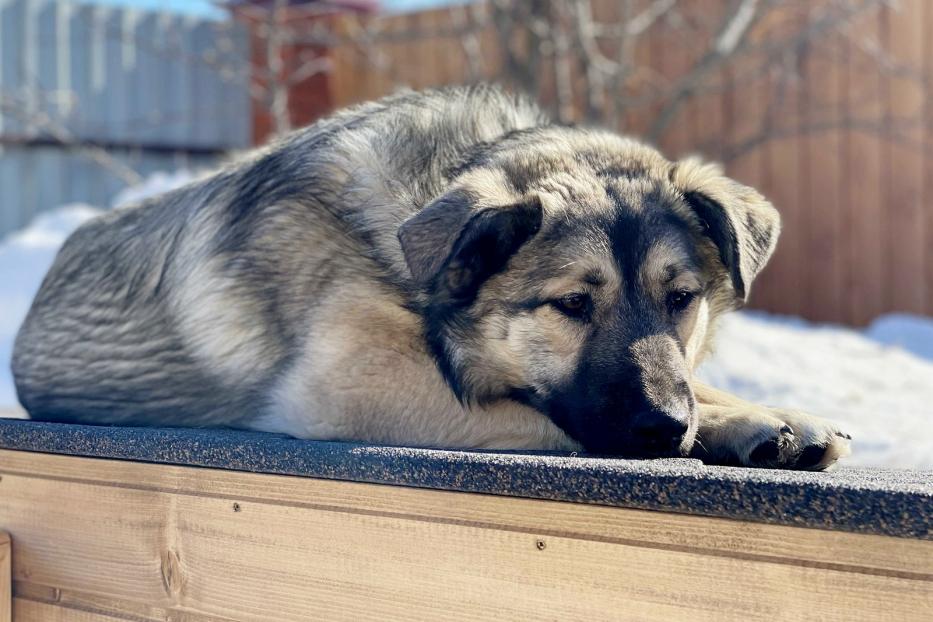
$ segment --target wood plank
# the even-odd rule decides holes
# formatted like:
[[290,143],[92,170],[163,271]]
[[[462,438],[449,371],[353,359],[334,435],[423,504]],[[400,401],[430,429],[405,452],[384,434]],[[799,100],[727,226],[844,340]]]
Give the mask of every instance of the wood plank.
[[[693,68],[704,50],[696,50],[696,39],[700,39],[701,45],[706,43],[704,37],[692,37],[683,11],[679,11],[680,18],[675,21],[661,19],[658,29],[652,34],[652,57],[665,91],[671,94],[684,78]],[[660,136],[659,147],[666,157],[672,160],[677,160],[687,155],[692,149],[694,138],[692,131],[689,102],[683,102],[673,117],[665,132]],[[668,97],[662,109],[668,104]]]
[[415,81],[412,75],[417,66],[412,66],[410,60],[412,56],[411,49],[414,44],[409,33],[414,26],[412,18],[406,14],[396,14],[378,18],[381,22],[382,32],[388,42],[380,47],[383,57],[383,64],[378,70],[384,73],[388,94],[404,88],[414,88]]
[[0,453],[0,523],[10,528],[18,544],[14,570],[16,598],[45,603],[42,590],[53,590],[56,605],[133,620],[191,619],[304,620],[312,610],[317,619],[442,619],[507,619],[604,618],[608,612],[628,618],[721,620],[759,618],[868,619],[882,611],[898,619],[916,619],[933,597],[933,543],[574,504],[318,480],[4,451]]
[[498,82],[504,82],[503,70],[505,58],[505,54],[491,17],[493,11],[489,3],[483,3],[478,6],[470,5],[469,10],[484,27],[478,35],[482,57],[481,78]]
[[[99,558],[82,558],[83,581],[100,572],[94,591],[116,592],[118,599],[163,603],[170,610],[175,608],[245,620],[304,619],[311,604],[322,619],[396,619],[403,611],[420,619],[435,619],[456,609],[463,619],[486,619],[498,612],[507,618],[551,618],[553,615],[598,616],[608,610],[630,615],[679,618],[691,611],[699,619],[718,618],[723,609],[739,618],[764,613],[782,601],[780,590],[773,589],[772,598],[747,599],[742,589],[754,590],[757,581],[740,581],[737,594],[727,591],[740,567],[734,560],[550,536],[540,552],[531,535],[440,523],[334,513],[261,503],[242,503],[240,513],[232,510],[227,500],[172,496],[151,501],[100,487],[69,487],[73,492],[62,499],[78,511],[67,519],[77,521],[75,536],[54,539],[70,548],[93,541],[99,546],[115,526],[95,530],[95,525],[105,524],[125,501],[144,510],[152,524],[123,525],[127,535],[149,540],[160,533],[164,539],[161,572],[150,572],[148,581],[127,585],[121,571],[129,570],[139,551],[115,551]],[[910,614],[910,581],[882,577],[752,563],[752,568],[773,581],[773,584],[804,592],[808,598],[829,598],[829,592],[845,593],[851,589],[846,606],[858,610],[877,600],[897,614]],[[39,565],[32,566],[35,582],[64,581],[64,589],[78,589],[77,577],[42,575]],[[685,590],[678,584],[703,566],[703,576]],[[100,562],[112,562],[115,552],[126,564],[100,571]],[[41,493],[61,492],[60,487],[31,482]],[[803,616],[806,604],[782,603]],[[550,597],[561,600],[553,609],[545,604]],[[453,593],[442,595],[445,586],[459,586]]]
[[[471,24],[471,10],[468,6],[457,5],[436,11],[434,17],[439,49],[438,53],[440,66],[439,85],[469,84],[479,78],[470,78],[471,71],[466,49],[470,44],[471,39],[465,35],[461,37],[452,36],[448,33],[457,29],[465,29]],[[478,45],[478,41],[474,38],[472,42]],[[481,69],[477,65],[477,72]]]
[[[428,87],[434,88],[459,83],[461,79],[451,75],[451,59],[456,57],[463,61],[463,51],[457,40],[441,35],[451,28],[449,8],[443,8],[427,10],[420,13],[419,24],[423,33],[422,50],[424,56],[419,62],[420,70],[425,72],[425,77]],[[465,67],[461,67],[458,75],[463,75]]]
[[[333,25],[333,33],[338,43],[327,50],[327,56],[330,61],[332,69],[328,75],[328,88],[336,109],[351,104],[356,96],[355,89],[358,72],[365,71],[361,58],[362,53],[348,42],[353,39],[361,39],[367,25],[372,19],[368,16],[363,16],[350,13],[335,16],[330,20]],[[367,84],[371,82],[372,77],[364,76]]]
[[[625,83],[626,92],[622,96],[625,100],[625,133],[640,138],[645,138],[657,113],[657,103],[655,99],[660,89],[651,35],[646,33],[627,43],[626,54],[632,54],[631,58],[625,58],[631,65],[632,76]],[[630,4],[630,15],[637,16],[648,7],[648,0],[633,0]],[[654,32],[656,26],[649,32]]]
[[435,520],[447,520],[512,529],[525,528],[538,532],[603,540],[623,537],[655,546],[699,547],[701,552],[739,553],[844,565],[866,565],[874,569],[894,571],[909,567],[922,574],[933,575],[933,543],[823,530],[812,547],[808,544],[814,532],[808,529],[693,516],[568,503],[296,477],[74,457],[5,450],[0,450],[0,476],[5,474],[175,494],[215,496],[233,501],[254,500],[266,503],[292,504],[338,511],[365,511]]
[[[849,265],[845,304],[847,308],[845,315],[854,325],[864,325],[883,311],[884,299],[885,262],[883,237],[885,230],[883,222],[884,203],[882,169],[882,141],[878,135],[851,128],[847,133],[844,169],[846,174],[848,210],[851,217],[847,219],[846,236],[848,241],[847,261]],[[847,52],[847,110],[849,115],[857,118],[878,119],[882,114],[880,103],[881,80],[878,65],[860,48],[863,42],[870,46],[879,44],[880,18],[877,12],[870,12],[855,20],[850,29],[851,36]]]
[[0,531],[0,622],[11,622],[12,618],[11,600],[12,598],[12,583],[11,565],[12,549],[10,535],[4,531]]
[[69,608],[17,598],[13,602],[15,618],[16,622],[122,622],[133,618],[116,617],[99,612]]
[[133,621],[146,620],[165,620],[173,622],[229,622],[230,618],[222,618],[184,611],[166,609],[144,602],[123,600],[107,595],[96,594],[52,587],[31,583],[15,582],[14,589],[13,609],[16,621],[27,620],[129,620]]
[[[923,115],[924,89],[915,76],[906,77],[892,76],[887,78],[887,108],[889,131],[894,131],[894,137],[886,143],[886,174],[887,209],[884,216],[888,223],[888,270],[885,280],[890,283],[886,302],[890,309],[922,313],[926,311],[925,281],[922,277],[927,260],[924,224],[924,208],[928,199],[923,193],[924,177],[923,151],[917,146],[923,139],[923,126],[916,126],[898,132],[896,126],[907,120],[915,121]],[[884,7],[887,18],[887,44],[885,48],[895,64],[918,71],[923,63],[924,24],[923,20],[924,0],[905,0],[896,6]]]
[[[925,211],[925,247],[927,255],[924,264],[926,291],[926,315],[933,315],[933,249],[933,209],[928,204]],[[924,45],[922,71],[927,84],[933,84],[933,37],[925,36],[923,39]],[[926,121],[924,129],[924,144],[927,150],[933,142],[933,110],[929,98],[925,98],[923,116]],[[924,180],[924,197],[933,196],[933,158],[924,150],[923,154],[925,175]],[[924,3],[924,16],[925,32],[933,32],[933,3]]]
[[[765,178],[761,190],[781,214],[782,230],[775,253],[756,287],[757,305],[773,312],[792,315],[800,315],[802,311],[803,288],[801,267],[807,261],[802,243],[805,239],[805,231],[801,226],[800,170],[800,141],[795,137],[771,140],[763,148],[763,174]],[[796,107],[797,92],[787,94],[787,107]]]
[[[806,154],[807,179],[805,201],[807,207],[801,219],[807,234],[804,244],[805,252],[797,265],[806,267],[803,273],[804,283],[803,316],[816,321],[831,321],[839,317],[841,289],[840,272],[837,256],[840,243],[839,228],[841,222],[839,192],[841,183],[838,157],[840,152],[839,133],[834,128],[821,131],[812,131],[801,137]],[[802,121],[806,125],[832,127],[840,121],[837,94],[840,71],[838,60],[839,35],[831,34],[812,43],[804,56]],[[811,6],[810,20],[815,20],[823,9],[819,6]]]
[[[709,82],[705,87],[707,91],[701,91],[695,95],[694,120],[694,149],[706,157],[716,161],[722,161],[723,156],[724,128],[726,122],[723,114],[724,110],[723,103],[725,74],[720,70],[711,75]],[[691,10],[701,32],[712,32],[726,8],[726,3],[721,0],[715,0],[701,5],[693,4],[684,8]],[[697,36],[695,53],[702,54],[712,35],[704,37]]]

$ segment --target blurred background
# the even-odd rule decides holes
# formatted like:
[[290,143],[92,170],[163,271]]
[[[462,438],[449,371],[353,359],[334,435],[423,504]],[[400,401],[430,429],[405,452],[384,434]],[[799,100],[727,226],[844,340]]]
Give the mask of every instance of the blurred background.
[[[846,422],[856,439],[856,463],[933,467],[933,229],[933,112],[929,97],[933,74],[933,3],[922,0],[553,0],[458,2],[439,0],[229,0],[0,0],[0,353],[8,362],[12,337],[59,243],[76,225],[99,212],[181,184],[232,156],[347,105],[406,89],[490,81],[534,95],[561,122],[605,126],[656,144],[671,158],[697,153],[723,163],[730,175],[761,190],[781,211],[785,228],[776,254],[752,290],[750,309],[725,322],[718,352],[700,374],[721,387],[770,404],[802,407]],[[17,402],[6,369],[0,376],[0,408],[12,413]]]

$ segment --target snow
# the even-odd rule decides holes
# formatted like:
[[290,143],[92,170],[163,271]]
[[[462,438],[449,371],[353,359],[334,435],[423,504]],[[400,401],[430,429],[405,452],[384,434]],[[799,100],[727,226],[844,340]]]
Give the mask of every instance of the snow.
[[[707,383],[762,404],[795,408],[836,420],[853,436],[853,454],[846,464],[933,469],[933,318],[902,314],[881,315],[864,332],[836,326],[810,324],[798,318],[779,317],[757,312],[742,312],[725,317],[718,335],[716,351],[698,372]],[[85,205],[68,205],[40,216],[25,229],[0,241],[0,381],[0,412],[17,406],[9,365],[14,336],[60,244],[74,228],[103,210]],[[131,203],[189,182],[194,176],[185,172],[156,175],[114,199],[114,206]]]
[[933,360],[933,324],[928,317],[898,313],[885,315],[878,318],[869,326],[866,332],[869,337],[881,343],[900,347],[922,358]]
[[895,314],[880,317],[867,331],[861,332],[838,326],[813,325],[796,318],[780,318],[757,312],[742,312],[723,318],[714,355],[700,367],[699,376],[707,383],[758,403],[797,409],[834,420],[853,436],[853,454],[846,464],[933,469],[933,357],[920,354],[933,352],[933,318]]

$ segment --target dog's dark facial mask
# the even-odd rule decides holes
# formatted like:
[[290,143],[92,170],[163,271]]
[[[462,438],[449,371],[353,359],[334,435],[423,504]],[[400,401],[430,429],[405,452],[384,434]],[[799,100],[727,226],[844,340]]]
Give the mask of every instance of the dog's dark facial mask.
[[697,414],[688,380],[703,344],[707,325],[714,314],[741,304],[759,262],[742,261],[748,245],[734,232],[756,218],[740,210],[738,219],[718,200],[697,187],[678,188],[667,180],[594,180],[546,184],[551,191],[532,192],[494,206],[477,192],[460,189],[448,194],[405,222],[398,235],[413,277],[427,295],[423,311],[426,338],[450,387],[465,404],[511,399],[526,403],[549,417],[590,452],[638,457],[687,455],[694,441]]

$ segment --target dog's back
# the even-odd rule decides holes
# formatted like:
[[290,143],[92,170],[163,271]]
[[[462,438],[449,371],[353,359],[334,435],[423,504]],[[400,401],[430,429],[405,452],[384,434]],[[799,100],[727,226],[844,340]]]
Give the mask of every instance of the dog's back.
[[409,275],[396,238],[398,224],[441,191],[445,170],[461,161],[470,148],[508,132],[540,124],[544,120],[534,107],[491,89],[458,89],[423,93],[408,93],[352,108],[283,139],[280,143],[211,177],[138,206],[116,210],[79,228],[66,242],[46,278],[17,337],[12,367],[20,400],[34,418],[94,422],[243,426],[259,413],[279,372],[298,354],[317,292],[363,278],[403,292]]

